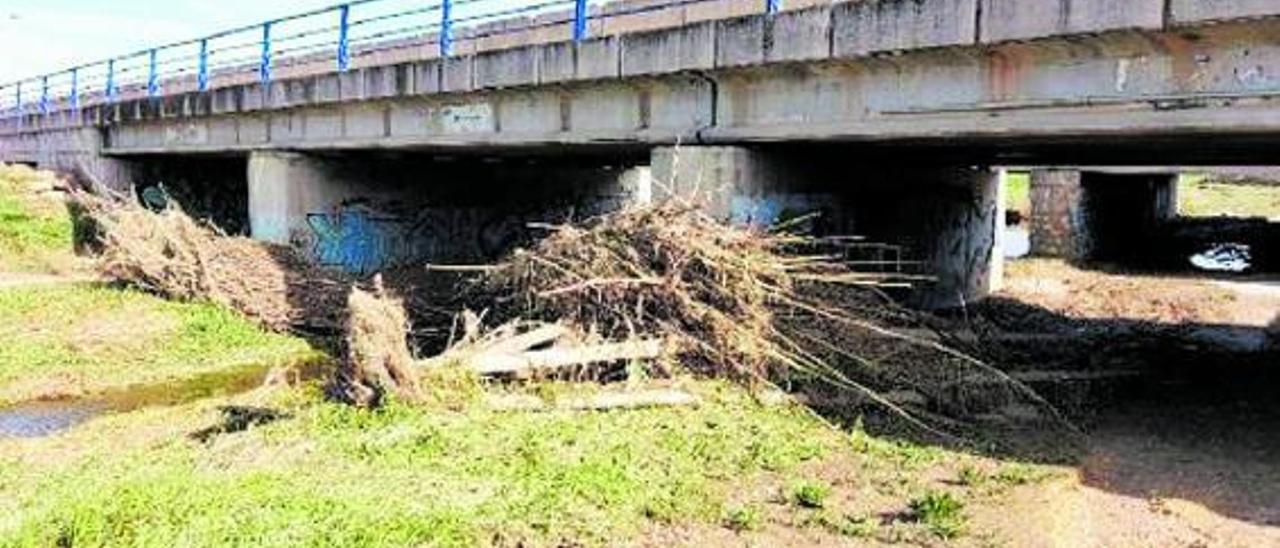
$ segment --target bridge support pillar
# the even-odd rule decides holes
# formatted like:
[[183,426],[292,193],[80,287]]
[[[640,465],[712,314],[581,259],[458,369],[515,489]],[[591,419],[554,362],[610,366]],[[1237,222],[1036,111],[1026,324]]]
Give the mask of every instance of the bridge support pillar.
[[954,307],[978,300],[999,288],[1003,277],[1003,255],[1001,243],[1004,213],[1002,172],[970,168],[880,168],[865,165],[853,170],[847,159],[822,151],[812,154],[794,149],[774,150],[726,146],[694,146],[655,148],[651,159],[655,198],[678,196],[699,203],[714,217],[738,224],[765,226],[813,212],[822,214],[814,222],[816,232],[861,235],[877,242],[900,245],[908,249],[904,259],[922,260],[924,272],[938,277],[936,283],[920,285],[906,298],[911,304],[926,308]]
[[1005,212],[1004,198],[1004,172],[980,168],[944,168],[924,170],[914,176],[923,178],[927,186],[916,188],[916,194],[907,204],[898,207],[906,233],[916,240],[916,255],[924,264],[924,273],[936,276],[936,282],[917,288],[908,299],[913,306],[931,309],[960,307],[978,301],[999,290],[1003,283],[1004,257],[1002,244]]
[[1032,172],[1030,193],[1031,203],[1031,254],[1041,256],[1060,257],[1075,261],[1117,256],[1133,250],[1133,245],[1141,245],[1139,240],[1156,226],[1177,216],[1177,174],[1062,170],[1044,170]]
[[1037,256],[1058,257],[1074,260],[1083,260],[1091,254],[1092,244],[1085,204],[1085,195],[1082,172],[1072,170],[1039,170],[1032,172],[1030,182],[1030,253]]
[[776,181],[771,180],[773,164],[765,153],[744,147],[724,146],[687,146],[683,147],[660,147],[653,150],[651,161],[654,196],[658,201],[674,197],[690,200],[703,206],[713,217],[727,221],[734,217],[734,201],[762,193],[767,190],[780,190]]
[[357,189],[352,185],[344,184],[331,175],[322,159],[302,154],[270,151],[252,153],[248,163],[248,203],[250,232],[253,239],[286,245],[299,243],[300,235],[308,233],[307,216],[309,212],[331,210],[344,200],[356,197]]

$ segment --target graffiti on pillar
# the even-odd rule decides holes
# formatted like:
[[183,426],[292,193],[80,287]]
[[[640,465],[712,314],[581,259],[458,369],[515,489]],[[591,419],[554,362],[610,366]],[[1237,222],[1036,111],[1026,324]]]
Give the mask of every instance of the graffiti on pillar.
[[309,247],[315,260],[320,264],[356,274],[368,274],[418,260],[450,262],[459,261],[496,260],[516,247],[530,243],[534,233],[527,225],[537,222],[560,222],[571,217],[572,210],[552,207],[515,211],[506,209],[449,207],[419,208],[411,215],[390,213],[403,208],[376,208],[365,202],[346,202],[329,211],[308,213],[306,220],[311,234],[300,244]]
[[307,221],[314,237],[313,253],[316,260],[323,265],[339,268],[350,273],[365,274],[375,272],[416,256],[417,250],[413,249],[415,240],[410,233],[411,223],[401,217],[380,212],[364,204],[342,204],[333,212],[314,212],[307,215]]
[[[805,194],[772,194],[763,196],[734,196],[731,201],[730,208],[731,223],[737,226],[753,228],[769,228],[779,224],[791,222],[822,211],[835,200],[832,196]],[[791,227],[799,231],[805,231],[806,227]],[[816,219],[810,218],[807,224]]]

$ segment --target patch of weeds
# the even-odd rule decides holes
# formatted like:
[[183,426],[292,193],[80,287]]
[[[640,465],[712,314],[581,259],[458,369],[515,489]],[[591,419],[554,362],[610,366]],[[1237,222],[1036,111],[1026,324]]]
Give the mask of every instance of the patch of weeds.
[[480,401],[484,395],[484,387],[481,379],[474,371],[459,364],[448,364],[442,367],[431,368],[423,372],[419,379],[419,385],[422,389],[423,403],[458,410]]
[[878,521],[866,516],[850,514],[836,515],[826,511],[817,513],[806,521],[807,525],[820,527],[831,533],[852,538],[870,538],[876,535],[879,529]]
[[957,481],[959,485],[970,487],[975,487],[979,486],[985,482],[988,477],[974,465],[969,464],[962,467],[959,471]]
[[1048,474],[1035,468],[1034,466],[1019,463],[1005,466],[993,475],[993,479],[1004,485],[1011,486],[1020,486],[1038,482],[1047,478]]
[[758,506],[750,505],[745,505],[732,508],[726,514],[724,521],[724,526],[736,532],[746,532],[759,530],[763,524],[763,514]]
[[930,491],[924,495],[912,500],[909,504],[912,519],[925,526],[934,534],[943,539],[951,539],[963,534],[965,520],[962,513],[964,506],[963,502],[950,493],[946,492]]
[[823,508],[831,493],[831,486],[811,481],[804,481],[793,486],[791,492],[791,499],[797,505],[804,508],[818,509]]
[[18,174],[11,168],[0,166],[0,267],[21,271],[38,271],[51,270],[52,263],[64,262],[70,256],[72,248],[72,225],[70,217],[58,201],[38,197],[28,187],[39,177],[33,172]]
[[855,451],[877,459],[891,462],[900,468],[908,470],[918,470],[939,461],[945,453],[940,449],[899,440],[880,438],[867,433],[860,417],[855,422],[849,435],[849,441],[851,448]]

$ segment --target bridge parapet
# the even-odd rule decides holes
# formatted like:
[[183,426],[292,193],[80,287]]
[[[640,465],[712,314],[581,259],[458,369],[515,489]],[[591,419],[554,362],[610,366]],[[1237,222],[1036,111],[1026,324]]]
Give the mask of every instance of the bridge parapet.
[[[793,0],[777,3],[766,0],[533,0],[514,7],[496,0],[441,0],[423,7],[380,13],[375,8],[399,0],[359,0],[346,5],[303,14],[64,71],[0,87],[0,131],[12,133],[81,124],[103,125],[135,118],[181,116],[284,108],[327,101],[366,100],[409,94],[461,92],[592,79],[635,76],[800,60],[847,59],[933,48],[984,45],[1123,30],[1159,31],[1239,19],[1280,16],[1280,2],[1273,0],[1043,0]],[[447,4],[472,10],[450,20],[441,16]],[[253,55],[219,61],[229,51],[250,51]],[[260,38],[237,44],[217,45],[247,34]],[[364,19],[351,14],[368,9]],[[370,29],[357,37],[357,27]]]

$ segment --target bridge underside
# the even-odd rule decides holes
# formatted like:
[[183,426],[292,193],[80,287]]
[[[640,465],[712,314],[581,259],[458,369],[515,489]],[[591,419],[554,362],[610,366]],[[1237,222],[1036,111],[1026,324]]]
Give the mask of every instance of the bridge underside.
[[[551,43],[279,80],[267,88],[257,83],[0,121],[0,157],[73,172],[108,185],[170,183],[190,190],[196,201],[229,204],[242,229],[260,238],[297,245],[325,264],[363,272],[406,261],[483,259],[524,241],[526,222],[577,218],[672,193],[704,193],[718,216],[751,224],[768,224],[799,212],[819,210],[829,232],[864,234],[900,247],[940,279],[910,298],[925,306],[960,305],[1000,285],[1001,173],[990,166],[1280,165],[1274,147],[1280,128],[1280,18],[1166,27],[1141,19],[1086,32],[1011,34],[987,41],[976,27],[949,34],[899,13],[888,24],[933,30],[884,36],[882,44],[860,42],[847,23],[883,16],[840,4],[773,16],[752,16],[574,43]],[[1144,211],[1160,211],[1161,184],[1116,194]],[[972,3],[927,1],[928,11]],[[1107,185],[1147,184],[1116,176]]]

